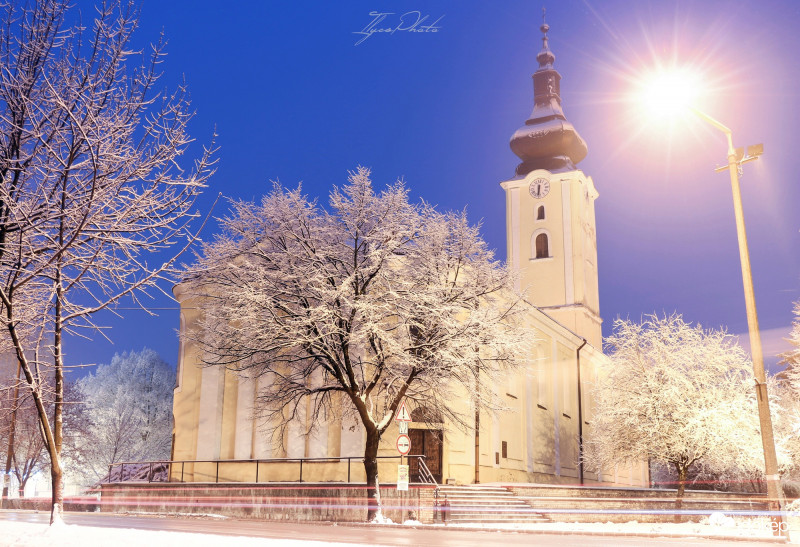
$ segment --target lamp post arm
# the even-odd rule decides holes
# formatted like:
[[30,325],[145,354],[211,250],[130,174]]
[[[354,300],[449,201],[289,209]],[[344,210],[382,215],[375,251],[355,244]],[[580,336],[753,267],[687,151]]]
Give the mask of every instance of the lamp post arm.
[[728,155],[735,154],[732,139],[732,131],[726,126],[714,118],[695,108],[690,106],[689,110],[708,123],[721,131],[726,135],[728,143]]

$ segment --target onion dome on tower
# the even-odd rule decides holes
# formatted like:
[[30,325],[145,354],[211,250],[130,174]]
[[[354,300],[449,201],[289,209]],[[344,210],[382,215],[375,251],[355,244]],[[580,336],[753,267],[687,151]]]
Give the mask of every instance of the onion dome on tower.
[[587,155],[587,146],[570,122],[566,120],[561,106],[560,89],[561,75],[552,67],[556,57],[549,48],[547,33],[550,27],[544,21],[540,28],[543,35],[543,47],[537,56],[539,67],[532,76],[534,88],[534,107],[530,117],[522,128],[518,129],[511,138],[510,145],[512,150],[522,161],[516,169],[516,174],[521,177],[536,169],[544,169],[554,172],[571,171]]

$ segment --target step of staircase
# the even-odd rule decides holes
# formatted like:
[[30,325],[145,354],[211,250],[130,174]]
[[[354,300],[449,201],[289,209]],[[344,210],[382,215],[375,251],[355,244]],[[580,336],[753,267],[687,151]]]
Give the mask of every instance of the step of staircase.
[[[537,512],[554,522],[626,522],[634,519],[640,522],[671,522],[676,508],[675,490],[668,490],[595,486],[512,484],[507,487]],[[765,495],[703,491],[687,491],[681,508],[689,513],[686,518],[695,521],[712,512],[734,512],[755,514],[769,509]]]
[[446,522],[457,523],[516,523],[549,522],[548,518],[538,512],[508,489],[501,487],[491,487],[475,485],[463,486],[447,486],[438,487],[438,500],[441,505],[446,499],[449,504],[449,509]]

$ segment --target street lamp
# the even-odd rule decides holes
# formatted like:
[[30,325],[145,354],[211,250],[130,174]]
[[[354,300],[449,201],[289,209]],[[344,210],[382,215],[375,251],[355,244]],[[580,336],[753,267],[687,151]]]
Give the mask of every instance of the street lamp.
[[642,96],[645,106],[652,112],[671,114],[687,109],[725,134],[727,141],[727,166],[717,168],[716,172],[729,171],[731,182],[744,290],[751,352],[755,379],[760,428],[764,455],[767,492],[771,509],[777,503],[778,513],[773,519],[776,533],[782,535],[781,516],[784,506],[784,500],[780,484],[764,364],[755,300],[749,254],[744,221],[739,178],[742,164],[756,160],[763,152],[763,144],[748,146],[746,151],[742,148],[736,149],[733,144],[732,131],[714,118],[691,106],[697,87],[692,84],[693,74],[686,72],[662,72],[644,83]]
[[693,113],[724,133],[727,139],[728,147],[727,153],[728,161],[727,167],[716,168],[717,173],[728,169],[730,174],[744,290],[751,352],[756,386],[756,391],[760,426],[765,462],[765,470],[768,498],[772,504],[777,502],[779,511],[783,511],[783,497],[780,485],[772,424],[757,314],[741,196],[739,177],[742,164],[756,160],[763,152],[763,144],[748,146],[746,156],[743,148],[738,149],[734,148],[731,130],[712,117],[690,106]]

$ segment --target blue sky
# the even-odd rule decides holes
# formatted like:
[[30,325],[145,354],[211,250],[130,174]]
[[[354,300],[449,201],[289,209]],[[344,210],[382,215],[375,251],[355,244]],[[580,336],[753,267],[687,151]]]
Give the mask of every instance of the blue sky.
[[[512,177],[517,161],[507,142],[531,112],[534,59],[541,46],[541,4],[524,1],[489,2],[428,0],[321,2],[210,2],[202,0],[143,1],[137,45],[146,46],[163,29],[169,41],[163,81],[170,86],[185,78],[198,114],[191,127],[199,145],[207,142],[217,127],[220,167],[200,205],[207,209],[218,191],[231,198],[255,199],[268,191],[272,179],[294,187],[301,180],[306,193],[325,199],[332,185],[345,183],[348,169],[369,165],[379,186],[402,176],[416,198],[422,197],[444,209],[467,209],[472,222],[482,221],[484,237],[505,258],[504,196],[498,183]],[[800,195],[794,146],[800,110],[800,34],[800,3],[787,1],[608,1],[562,0],[547,4],[551,48],[556,56],[565,113],[588,144],[589,154],[578,167],[593,178],[600,195],[596,203],[601,305],[605,335],[616,316],[638,319],[643,313],[680,311],[687,320],[743,334],[747,328],[729,178],[712,170],[726,161],[724,135],[694,119],[652,124],[627,99],[639,75],[658,64],[690,65],[704,75],[707,92],[698,98],[698,106],[730,127],[737,146],[764,142],[764,157],[745,166],[742,188],[759,315],[768,352],[788,331],[793,301],[800,299]],[[166,308],[154,320],[137,311],[124,311],[124,320],[108,319],[112,341],[70,341],[66,357],[69,363],[108,363],[114,352],[150,346],[171,363],[176,364],[178,311]],[[388,12],[386,24],[417,10],[437,32],[375,34],[355,46],[375,12]],[[85,11],[93,3],[82,0],[77,4]],[[220,204],[214,214],[223,214],[227,206]]]

